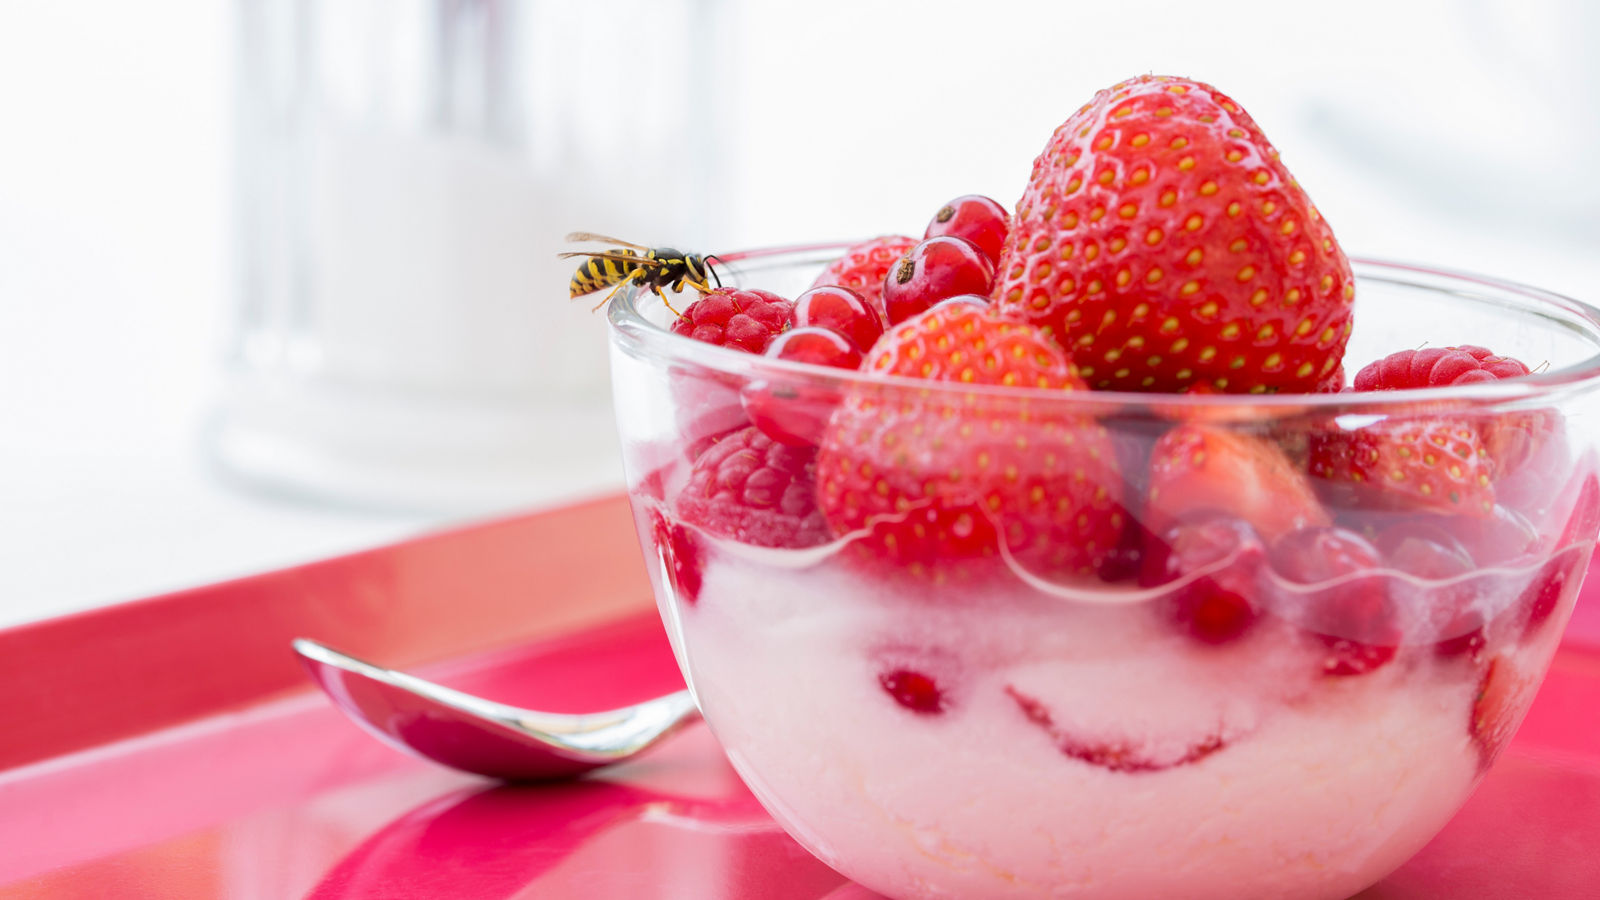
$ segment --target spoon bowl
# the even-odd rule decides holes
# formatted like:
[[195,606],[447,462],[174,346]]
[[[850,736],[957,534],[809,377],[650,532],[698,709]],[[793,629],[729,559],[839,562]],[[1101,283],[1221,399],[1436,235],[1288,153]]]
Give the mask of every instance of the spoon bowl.
[[622,708],[587,714],[561,714],[529,710],[490,701],[366,662],[309,639],[298,638],[291,644],[312,678],[342,712],[374,736],[400,750],[454,769],[509,781],[531,781],[570,777],[592,769],[633,758],[700,715],[688,691],[681,691]]

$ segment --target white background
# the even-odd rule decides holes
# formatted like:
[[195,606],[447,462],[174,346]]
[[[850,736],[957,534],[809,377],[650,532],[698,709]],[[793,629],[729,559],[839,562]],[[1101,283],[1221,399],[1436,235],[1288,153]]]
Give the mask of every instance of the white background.
[[[1592,300],[1600,296],[1600,196],[1591,169],[1597,130],[1597,74],[1583,59],[1600,32],[1584,4],[1353,0],[1339,4],[1147,2],[1131,4],[817,1],[712,4],[717,26],[684,48],[717,72],[712,98],[653,97],[706,117],[719,161],[707,242],[719,248],[919,229],[949,196],[978,191],[1011,205],[1049,131],[1097,88],[1142,71],[1192,75],[1224,88],[1261,122],[1351,252],[1490,272]],[[231,300],[230,219],[233,5],[217,1],[0,3],[0,626],[389,541],[449,521],[445,515],[387,515],[256,495],[216,477],[198,446],[199,425],[219,393],[221,342]],[[628,97],[586,95],[589,86],[621,69],[642,98],[652,98],[649,73],[626,70],[630,2],[554,4],[570,35],[607,36],[605,52],[572,52],[570,96],[627,109]]]

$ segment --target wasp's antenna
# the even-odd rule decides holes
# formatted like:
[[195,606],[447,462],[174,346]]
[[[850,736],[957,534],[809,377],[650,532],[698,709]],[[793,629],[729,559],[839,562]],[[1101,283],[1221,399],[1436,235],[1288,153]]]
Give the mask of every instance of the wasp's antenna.
[[722,287],[719,276],[717,274],[715,269],[712,264],[714,262],[721,264],[722,262],[716,255],[709,255],[704,257],[708,273],[711,275],[718,288]]

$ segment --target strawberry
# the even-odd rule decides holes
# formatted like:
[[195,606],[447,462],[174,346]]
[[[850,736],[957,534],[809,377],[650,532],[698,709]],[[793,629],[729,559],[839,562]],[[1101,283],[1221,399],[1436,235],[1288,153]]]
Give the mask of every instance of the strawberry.
[[1528,703],[1533,685],[1517,671],[1516,666],[1508,656],[1496,656],[1487,666],[1477,688],[1469,721],[1469,733],[1480,752],[1480,771],[1487,769],[1512,738]]
[[1350,267],[1327,225],[1251,118],[1235,102],[1206,84],[1180,78],[1140,76],[1101,92],[1060,126],[1036,161],[997,268],[996,301],[1010,314],[1048,329],[1074,357],[1085,380],[1097,388],[1178,392],[1200,381],[1232,393],[1277,391],[1310,392],[1338,368],[1349,335],[1354,287]]
[[1049,708],[1040,700],[1008,684],[1005,690],[1028,721],[1045,732],[1063,754],[1076,760],[1112,771],[1127,773],[1153,772],[1196,763],[1229,746],[1226,737],[1220,731],[1181,743],[1172,743],[1149,741],[1142,744],[1128,739],[1091,739],[1071,733],[1057,724]]
[[764,352],[775,337],[789,327],[793,304],[784,298],[763,290],[724,287],[710,291],[688,306],[671,327],[674,332],[703,342],[759,354]]
[[667,584],[673,595],[689,605],[696,603],[702,586],[705,549],[696,532],[680,523],[670,520],[658,510],[651,509],[652,539],[665,573]]
[[847,249],[842,256],[835,260],[816,278],[811,287],[834,285],[846,287],[856,292],[871,306],[881,313],[885,310],[882,294],[885,277],[905,253],[919,242],[915,238],[897,235],[886,235],[858,243]]
[[1313,388],[1313,393],[1340,393],[1346,389],[1346,378],[1344,366],[1340,364]]
[[1527,611],[1524,633],[1531,636],[1553,614],[1570,588],[1575,591],[1581,583],[1592,553],[1591,543],[1600,527],[1600,485],[1591,474],[1582,478],[1575,497],[1571,515],[1556,543],[1557,554],[1544,565],[1523,593],[1522,605]]
[[1276,444],[1264,438],[1197,423],[1187,423],[1174,428],[1158,440],[1152,451],[1145,514],[1147,528],[1159,533],[1180,522],[1219,512],[1236,516],[1250,523],[1268,544],[1297,529],[1331,524],[1310,483]]
[[943,691],[932,677],[913,669],[898,668],[879,674],[879,685],[900,705],[918,714],[937,714],[945,711],[947,702]]
[[676,501],[678,519],[708,532],[758,547],[801,548],[826,542],[830,535],[815,502],[814,452],[777,443],[754,427],[748,427],[714,443],[695,460],[685,486]]
[[993,390],[963,390],[958,385],[1015,386],[1068,392],[1085,389],[1064,353],[1034,327],[1002,319],[987,308],[953,302],[934,307],[890,329],[863,363],[864,372],[953,383],[948,390],[921,391],[893,384],[861,384],[851,389],[824,434],[817,461],[819,505],[836,535],[866,531],[857,544],[866,552],[913,574],[942,577],[970,572],[973,560],[996,561],[1002,546],[1025,568],[1047,577],[1088,574],[1116,547],[1126,518],[1120,507],[1122,482],[1105,428],[1084,415],[1065,411],[1027,391],[1014,398]]
[[1512,496],[1536,495],[1540,486],[1549,487],[1548,472],[1561,470],[1569,465],[1564,418],[1560,412],[1552,408],[1492,413],[1477,419],[1486,452],[1495,464],[1494,478],[1498,482],[1512,478],[1517,482],[1510,492]]
[[1322,481],[1325,494],[1341,506],[1362,506],[1367,508],[1468,515],[1486,517],[1494,514],[1495,498],[1491,475],[1493,467],[1476,428],[1460,418],[1418,417],[1386,419],[1353,431],[1325,430],[1310,437],[1310,472]]
[[1354,378],[1354,389],[1358,391],[1400,390],[1495,381],[1529,374],[1528,366],[1515,359],[1496,355],[1484,347],[1465,345],[1457,347],[1430,348],[1398,351],[1363,367]]

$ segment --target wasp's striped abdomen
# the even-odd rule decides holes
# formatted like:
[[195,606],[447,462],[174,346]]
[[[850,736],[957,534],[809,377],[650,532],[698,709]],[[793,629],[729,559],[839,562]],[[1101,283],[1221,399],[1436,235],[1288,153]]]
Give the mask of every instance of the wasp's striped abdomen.
[[[570,283],[570,296],[574,298],[616,285],[634,276],[640,268],[639,263],[609,258],[599,258],[591,257],[579,266]],[[617,249],[609,252],[613,255],[642,259],[633,250]]]

